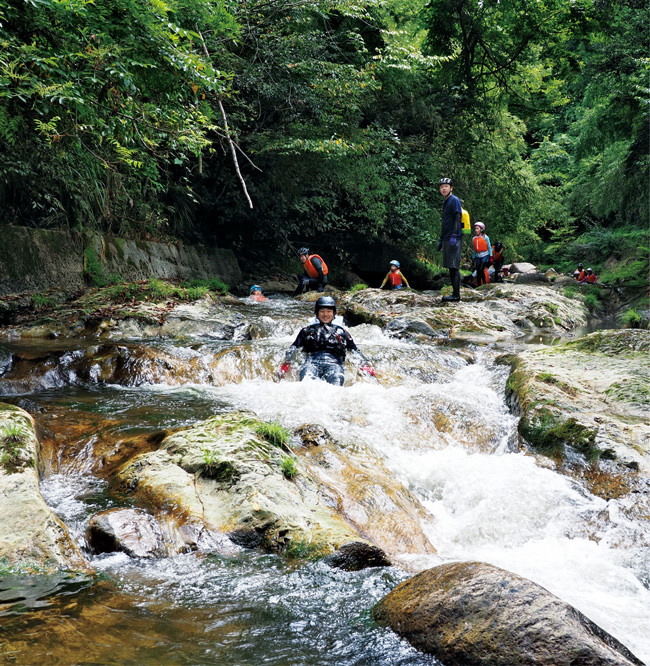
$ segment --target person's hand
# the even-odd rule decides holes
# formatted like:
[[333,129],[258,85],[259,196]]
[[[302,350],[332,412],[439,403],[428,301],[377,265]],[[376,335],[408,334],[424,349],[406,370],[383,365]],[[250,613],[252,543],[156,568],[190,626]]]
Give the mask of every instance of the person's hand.
[[437,244],[437,249],[439,252],[442,248],[442,240],[439,240]]
[[360,371],[371,376],[375,377],[376,375],[375,371],[370,365],[366,364],[361,366],[360,367]]
[[281,365],[278,375],[279,374],[280,379],[281,378],[282,378],[289,372],[290,368],[290,363],[286,362]]

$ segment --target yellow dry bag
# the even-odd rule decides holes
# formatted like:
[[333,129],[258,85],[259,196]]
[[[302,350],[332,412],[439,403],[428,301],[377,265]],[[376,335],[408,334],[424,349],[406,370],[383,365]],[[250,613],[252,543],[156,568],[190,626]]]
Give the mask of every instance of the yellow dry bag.
[[462,234],[471,234],[471,227],[470,216],[467,210],[461,207],[462,213]]

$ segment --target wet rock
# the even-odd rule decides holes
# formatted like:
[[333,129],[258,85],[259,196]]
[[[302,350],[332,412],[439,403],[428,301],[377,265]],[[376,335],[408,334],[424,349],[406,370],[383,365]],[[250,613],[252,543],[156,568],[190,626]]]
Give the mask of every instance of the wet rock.
[[650,348],[650,331],[634,329],[603,330],[564,344],[518,354],[511,359],[513,369],[507,388],[513,407],[521,412],[520,433],[535,449],[562,461],[566,456],[567,447],[579,452],[589,462],[616,457],[624,466],[632,464],[644,475],[650,475],[650,396],[647,388],[650,384],[650,368],[647,362],[647,353]]
[[575,609],[535,583],[509,572],[484,563],[468,562],[441,565],[418,574],[393,590],[373,609],[373,616],[379,622],[387,625],[421,651],[434,655],[447,666],[470,666],[511,664],[545,666],[626,666],[642,663],[626,647]]
[[90,567],[71,537],[66,527],[44,502],[39,490],[40,446],[35,433],[33,419],[28,413],[17,407],[0,403],[0,559],[5,560],[9,566],[18,570],[36,569],[43,572],[63,569],[88,572]]
[[513,280],[515,280],[517,284],[526,284],[545,283],[549,283],[549,279],[544,273],[534,272],[527,272],[523,273],[517,273],[513,274]]
[[320,557],[331,553],[347,542],[359,540],[359,535],[334,511],[321,501],[317,485],[298,463],[298,474],[291,480],[285,477],[282,467],[290,457],[282,448],[273,445],[264,438],[261,422],[250,414],[230,414],[216,417],[165,438],[158,451],[137,456],[119,471],[116,481],[119,489],[136,497],[141,504],[150,507],[160,522],[175,521],[177,525],[198,524],[211,536],[226,535],[237,545],[307,557]]
[[305,424],[295,429],[294,433],[300,438],[304,446],[309,447],[324,445],[332,443],[334,441],[330,434],[324,427],[317,424]]
[[514,263],[509,266],[509,271],[511,274],[524,273],[537,273],[537,267],[530,263],[524,262],[517,262],[519,263]]
[[166,554],[162,532],[154,518],[142,511],[135,509],[113,509],[96,514],[90,518],[87,534],[89,544],[95,553],[103,553],[121,551],[132,557],[161,557]]
[[363,542],[353,542],[344,545],[335,553],[325,558],[325,562],[331,566],[346,571],[359,571],[367,568],[391,566],[391,563],[382,549]]
[[425,335],[430,338],[444,336],[478,342],[493,342],[524,336],[523,327],[532,331],[537,329],[562,332],[587,324],[587,311],[581,299],[568,298],[562,291],[537,284],[494,283],[475,290],[463,289],[460,302],[449,304],[442,302],[439,295],[431,292],[384,292],[375,288],[341,296],[341,307],[345,312],[346,320],[352,324],[369,323],[377,325],[397,336]]

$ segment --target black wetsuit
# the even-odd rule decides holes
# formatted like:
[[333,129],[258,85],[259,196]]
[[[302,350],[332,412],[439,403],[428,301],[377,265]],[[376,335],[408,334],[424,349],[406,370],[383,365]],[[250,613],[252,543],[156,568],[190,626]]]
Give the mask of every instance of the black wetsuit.
[[347,350],[354,351],[366,362],[365,358],[357,347],[348,331],[337,324],[324,324],[319,322],[305,327],[300,331],[296,339],[286,354],[286,361],[290,362],[299,347],[307,353],[307,358],[300,371],[300,380],[310,377],[322,379],[331,384],[342,386],[344,382],[344,371],[343,364]]

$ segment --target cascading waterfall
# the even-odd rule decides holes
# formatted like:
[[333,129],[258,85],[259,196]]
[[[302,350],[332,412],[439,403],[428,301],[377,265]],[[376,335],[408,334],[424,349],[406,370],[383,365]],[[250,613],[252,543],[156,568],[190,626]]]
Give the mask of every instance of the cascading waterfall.
[[[454,560],[482,560],[530,578],[573,605],[629,647],[638,657],[650,661],[650,561],[642,543],[648,539],[649,525],[629,522],[623,507],[628,498],[607,501],[590,494],[575,481],[551,470],[544,462],[517,450],[516,419],[505,405],[504,390],[508,370],[496,364],[493,348],[460,347],[447,341],[411,342],[388,338],[375,326],[354,327],[351,334],[377,369],[379,380],[358,377],[353,359],[346,364],[346,384],[342,389],[317,381],[277,380],[275,373],[295,335],[309,315],[308,306],[281,298],[245,307],[245,315],[253,324],[254,340],[227,342],[202,338],[156,342],[146,364],[134,361],[141,353],[142,341],[121,353],[138,372],[138,382],[99,384],[101,362],[90,348],[68,350],[61,358],[66,372],[51,367],[25,392],[46,411],[63,406],[108,414],[122,423],[125,432],[187,425],[212,413],[248,409],[263,419],[275,420],[290,429],[309,423],[321,424],[344,449],[372,452],[422,503],[431,515],[422,526],[438,554],[404,554],[396,564],[411,571]],[[112,602],[104,600],[112,620],[83,619],[98,637],[89,654],[102,661],[101,636],[115,630],[115,615],[124,614],[132,630],[122,628],[115,663],[129,655],[139,663],[173,663],[181,656],[189,663],[240,664],[436,664],[367,620],[370,607],[397,583],[411,575],[399,567],[348,574],[319,563],[294,565],[274,556],[250,552],[234,560],[190,553],[157,561],[135,561],[122,554],[101,555],[92,561],[111,581]],[[94,440],[86,435],[75,464],[62,461],[59,471],[42,482],[43,495],[81,542],[88,514],[116,503],[90,474],[79,474],[81,456],[92,458]],[[90,373],[70,368],[81,354],[90,363]],[[171,358],[180,361],[188,374],[174,373]],[[167,365],[155,361],[164,354]],[[53,603],[52,622],[58,613]]]

